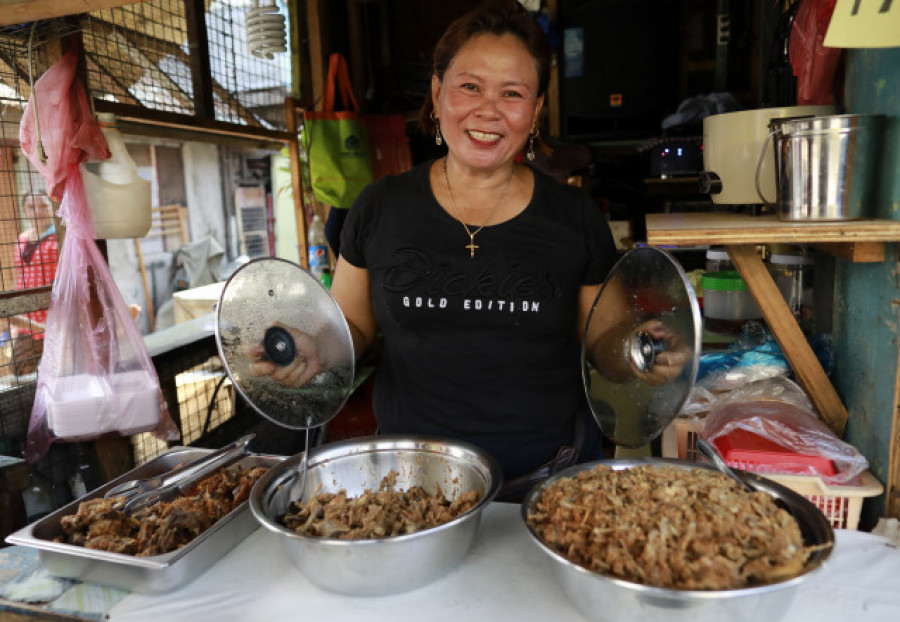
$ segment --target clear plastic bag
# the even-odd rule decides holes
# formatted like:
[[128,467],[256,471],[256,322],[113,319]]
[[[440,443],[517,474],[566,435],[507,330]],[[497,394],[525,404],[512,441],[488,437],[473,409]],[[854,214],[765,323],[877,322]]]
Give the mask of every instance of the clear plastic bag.
[[[822,457],[831,460],[835,467],[836,475],[823,475],[810,467],[805,474],[820,475],[825,482],[831,484],[853,484],[861,473],[868,468],[868,462],[855,447],[841,440],[818,416],[807,395],[797,384],[785,377],[777,377],[750,383],[742,388],[722,394],[710,407],[701,436],[711,442],[736,430],[743,430],[757,435],[799,454]],[[786,458],[785,464],[790,463],[790,473],[802,472],[804,467]],[[770,470],[778,472],[777,463]]]
[[[162,397],[156,372],[138,329],[97,246],[79,166],[85,159],[110,157],[104,137],[90,113],[87,97],[75,74],[78,47],[74,46],[37,81],[20,127],[20,138],[25,155],[46,179],[49,196],[62,200],[59,215],[67,227],[48,310],[43,353],[27,438],[26,457],[31,463],[45,454],[54,440],[85,440],[111,433],[126,435],[148,431],[165,440],[176,440],[179,435]],[[35,123],[34,102],[38,102],[39,123]]]

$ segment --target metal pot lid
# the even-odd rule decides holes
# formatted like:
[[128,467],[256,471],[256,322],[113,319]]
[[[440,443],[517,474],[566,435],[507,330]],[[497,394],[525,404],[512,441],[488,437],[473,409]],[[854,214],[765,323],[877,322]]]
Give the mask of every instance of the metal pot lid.
[[350,331],[338,304],[320,281],[296,263],[276,258],[260,258],[246,264],[233,273],[227,281],[219,298],[215,333],[218,349],[228,375],[240,393],[256,411],[277,425],[292,429],[307,429],[323,425],[335,417],[351,393],[355,371],[355,359]]
[[594,416],[603,434],[616,444],[628,447],[639,447],[655,439],[676,416],[691,392],[698,371],[702,332],[702,321],[697,297],[682,267],[667,251],[651,247],[639,247],[628,252],[615,264],[595,300],[586,324],[582,344],[582,368],[585,391]]

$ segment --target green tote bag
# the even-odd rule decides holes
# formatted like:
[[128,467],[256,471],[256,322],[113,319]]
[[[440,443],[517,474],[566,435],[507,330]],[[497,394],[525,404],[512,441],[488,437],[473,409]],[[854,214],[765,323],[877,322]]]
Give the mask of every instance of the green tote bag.
[[[351,88],[346,61],[342,55],[335,53],[330,56],[322,110],[304,112],[302,138],[308,157],[311,184],[316,200],[337,208],[349,208],[363,188],[373,181],[373,169],[366,127],[359,118],[357,104]],[[339,90],[346,110],[334,111],[336,86]]]

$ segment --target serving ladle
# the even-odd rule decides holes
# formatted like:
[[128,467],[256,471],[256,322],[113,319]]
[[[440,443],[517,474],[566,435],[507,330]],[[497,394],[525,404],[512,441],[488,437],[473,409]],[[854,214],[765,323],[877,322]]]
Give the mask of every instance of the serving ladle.
[[754,492],[757,490],[742,478],[730,468],[714,447],[707,441],[698,435],[696,439],[696,446],[700,454],[706,459],[722,473],[736,481],[748,492]]

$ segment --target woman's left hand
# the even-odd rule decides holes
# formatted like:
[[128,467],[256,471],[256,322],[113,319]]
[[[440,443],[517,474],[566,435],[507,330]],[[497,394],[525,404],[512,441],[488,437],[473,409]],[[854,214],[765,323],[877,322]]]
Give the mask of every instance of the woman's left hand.
[[272,380],[285,387],[296,388],[304,385],[326,368],[324,361],[315,338],[294,328],[278,323],[274,323],[286,331],[293,340],[295,348],[295,355],[287,364],[281,365],[275,363],[268,357],[263,344],[256,344],[250,347],[247,352],[251,359],[250,372],[253,376],[269,376]]
[[666,327],[659,320],[650,320],[638,326],[635,330],[633,338],[642,332],[650,336],[659,349],[656,353],[652,363],[648,369],[642,370],[630,359],[632,371],[636,377],[651,385],[661,385],[679,377],[691,357],[691,351],[678,333]]

